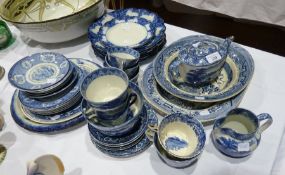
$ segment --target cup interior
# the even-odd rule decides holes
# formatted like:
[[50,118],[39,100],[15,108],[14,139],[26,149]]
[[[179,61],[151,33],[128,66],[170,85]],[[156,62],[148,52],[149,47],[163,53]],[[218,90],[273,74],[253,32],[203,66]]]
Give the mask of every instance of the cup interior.
[[256,121],[252,120],[249,116],[243,113],[239,114],[231,114],[227,116],[227,117],[221,125],[221,128],[226,128],[234,130],[236,133],[243,134],[249,134],[253,133],[257,130],[257,126]]
[[177,158],[189,158],[193,157],[198,154],[202,149],[204,147],[205,141],[205,134],[202,125],[197,121],[191,121],[186,118],[183,117],[189,117],[188,115],[182,117],[184,118],[181,118],[181,116],[176,117],[174,114],[167,119],[162,121],[159,127],[158,135],[159,139],[160,142],[164,149],[171,155]]

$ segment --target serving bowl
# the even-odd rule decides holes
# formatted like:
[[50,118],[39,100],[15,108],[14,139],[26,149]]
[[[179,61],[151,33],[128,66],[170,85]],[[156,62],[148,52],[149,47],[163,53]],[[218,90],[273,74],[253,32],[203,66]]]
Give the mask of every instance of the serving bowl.
[[67,41],[77,38],[87,33],[87,29],[90,23],[104,14],[105,9],[103,0],[59,0],[21,0],[13,1],[9,0],[5,0],[1,5],[0,12],[2,18],[16,26],[23,34],[23,35],[28,37],[39,42],[46,43],[55,43]]

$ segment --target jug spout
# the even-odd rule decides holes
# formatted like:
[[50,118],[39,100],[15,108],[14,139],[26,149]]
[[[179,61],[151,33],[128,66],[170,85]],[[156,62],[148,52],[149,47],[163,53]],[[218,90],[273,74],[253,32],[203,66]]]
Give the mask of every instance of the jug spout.
[[228,36],[220,46],[219,50],[225,54],[226,55],[228,55],[229,49],[230,46],[234,39],[234,36],[230,36],[229,38]]

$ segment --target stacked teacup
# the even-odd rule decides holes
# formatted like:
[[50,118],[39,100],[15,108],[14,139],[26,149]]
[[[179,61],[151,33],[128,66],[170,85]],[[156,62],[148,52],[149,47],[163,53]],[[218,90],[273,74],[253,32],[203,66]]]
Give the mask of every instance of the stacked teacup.
[[104,64],[105,64],[105,67],[113,67],[118,68],[124,71],[128,76],[131,82],[136,82],[139,74],[139,65],[140,53],[137,51],[131,48],[127,47],[112,47],[108,49]]
[[143,106],[143,97],[138,87],[134,83],[130,82],[126,73],[118,68],[106,67],[108,68],[102,68],[95,71],[86,76],[81,85],[81,93],[84,98],[81,105],[82,112],[87,121],[91,139],[96,146],[102,150],[120,149],[121,150],[126,149],[135,144],[139,138],[136,139],[123,145],[119,142],[111,145],[106,143],[104,138],[108,138],[117,140],[131,133],[135,130],[138,123]]

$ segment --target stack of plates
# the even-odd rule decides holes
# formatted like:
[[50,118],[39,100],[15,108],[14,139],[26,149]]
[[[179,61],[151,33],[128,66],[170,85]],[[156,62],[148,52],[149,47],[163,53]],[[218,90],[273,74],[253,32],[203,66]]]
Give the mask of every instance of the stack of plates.
[[80,102],[82,98],[79,89],[82,80],[88,72],[98,69],[98,65],[89,61],[81,59],[67,59],[62,55],[55,53],[45,53],[37,53],[19,60],[10,70],[8,76],[10,83],[17,88],[13,96],[11,106],[11,114],[15,121],[22,127],[32,131],[41,132],[49,132],[62,130],[75,125],[85,120],[81,115]]
[[165,32],[166,28],[163,20],[156,14],[144,9],[140,9],[130,8],[126,9],[118,10],[108,13],[101,18],[90,26],[88,30],[88,35],[92,45],[95,54],[104,60],[107,53],[107,48],[116,46],[117,47],[131,47],[135,49],[140,53],[142,61],[148,58],[157,54],[163,47],[166,43],[166,39]]
[[88,123],[88,127],[91,140],[96,147],[102,152],[112,157],[123,158],[135,156],[141,153],[151,146],[152,142],[148,139],[145,133],[149,125],[158,125],[158,120],[154,111],[148,104],[144,104],[141,114],[139,115],[140,119],[133,130],[127,134],[122,136],[109,136],[102,133]]
[[207,85],[199,87],[192,87],[185,83],[175,84],[170,77],[170,70],[172,65],[178,65],[178,52],[184,48],[185,43],[192,44],[199,42],[199,40],[209,40],[218,43],[223,43],[222,39],[211,36],[199,35],[201,36],[190,36],[177,41],[158,54],[153,64],[148,67],[140,79],[139,84],[145,98],[155,109],[163,115],[170,114],[176,112],[191,114],[202,122],[211,122],[218,118],[224,117],[227,112],[238,106],[253,75],[254,69],[254,63],[250,54],[240,46],[234,43],[233,42],[230,48],[229,55],[223,68],[217,80]]

